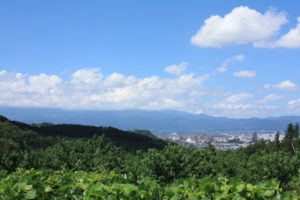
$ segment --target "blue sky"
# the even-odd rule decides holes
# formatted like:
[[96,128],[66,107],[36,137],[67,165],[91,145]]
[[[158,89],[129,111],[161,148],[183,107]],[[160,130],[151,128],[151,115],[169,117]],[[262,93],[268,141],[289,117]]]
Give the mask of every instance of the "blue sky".
[[300,24],[300,4],[297,0],[251,1],[234,0],[230,1],[215,0],[207,2],[201,1],[107,1],[4,1],[0,0],[0,83],[1,89],[0,106],[52,107],[71,109],[96,109],[100,110],[121,109],[137,109],[156,110],[167,109],[234,117],[257,117],[300,114]]

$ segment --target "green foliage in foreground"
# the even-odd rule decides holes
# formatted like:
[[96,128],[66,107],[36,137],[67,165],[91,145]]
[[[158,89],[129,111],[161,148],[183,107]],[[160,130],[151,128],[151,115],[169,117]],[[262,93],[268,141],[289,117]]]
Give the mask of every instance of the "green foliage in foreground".
[[109,173],[90,173],[82,171],[70,172],[63,171],[27,170],[20,169],[13,173],[7,174],[4,170],[0,174],[0,200],[47,199],[47,200],[58,199],[83,199],[90,200],[94,199],[113,200],[125,199],[136,200],[140,199],[155,200],[184,200],[188,199],[223,200],[233,199],[240,200],[246,200],[283,199],[294,200],[299,199],[299,193],[291,193],[282,192],[277,181],[273,179],[255,184],[246,183],[239,180],[230,180],[222,176],[219,176],[215,178],[207,177],[200,179],[193,178],[179,179],[169,184],[159,183],[155,180],[151,179],[141,179],[134,182],[125,175],[116,174],[113,171]]
[[[211,146],[201,149],[165,143],[158,139],[142,135],[147,133],[140,130],[138,134],[131,132],[124,132],[111,128],[107,129],[76,125],[45,125],[32,126],[17,122],[12,122],[0,117],[0,199],[14,200],[29,199],[116,199],[154,199],[158,200],[195,199],[288,199],[300,199],[300,148],[299,129],[298,125],[289,125],[283,142],[278,141],[280,135],[276,135],[277,141],[268,143],[258,142],[247,147],[232,151],[218,151]],[[80,137],[87,134],[91,136],[97,133],[92,137]],[[65,137],[73,134],[79,137]]]

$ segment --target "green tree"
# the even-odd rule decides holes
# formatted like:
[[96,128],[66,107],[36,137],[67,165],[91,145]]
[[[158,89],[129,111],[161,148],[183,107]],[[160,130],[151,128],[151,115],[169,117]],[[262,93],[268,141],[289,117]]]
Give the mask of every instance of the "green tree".
[[277,133],[275,135],[275,146],[277,151],[280,147],[280,139],[279,141],[280,137],[280,134],[278,130]]
[[294,136],[295,134],[294,125],[291,123],[289,123],[287,128],[285,138],[284,136],[284,140],[285,146],[288,151],[293,152],[295,153],[295,149],[293,143]]
[[294,138],[298,138],[299,136],[299,125],[297,122],[294,126],[294,136],[293,134]]

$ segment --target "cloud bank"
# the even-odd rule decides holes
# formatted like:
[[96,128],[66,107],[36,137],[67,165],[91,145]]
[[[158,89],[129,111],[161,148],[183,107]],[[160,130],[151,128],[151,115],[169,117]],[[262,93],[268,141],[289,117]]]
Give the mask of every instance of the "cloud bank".
[[[247,91],[232,92],[221,86],[209,86],[209,80],[213,80],[218,73],[226,71],[230,63],[243,60],[245,56],[237,55],[224,61],[221,66],[211,73],[199,75],[185,72],[187,63],[169,66],[165,68],[166,73],[171,74],[176,76],[152,76],[141,78],[133,76],[128,76],[118,73],[114,73],[107,75],[102,74],[100,68],[90,68],[80,69],[72,73],[69,80],[64,80],[59,76],[46,74],[42,73],[38,75],[27,75],[15,72],[4,71],[0,71],[0,106],[39,107],[68,109],[79,110],[85,109],[92,110],[118,110],[131,109],[154,110],[172,110],[183,111],[193,113],[203,113],[216,116],[239,117],[263,116],[272,115],[275,113],[300,113],[300,105],[299,100],[289,100],[285,105],[272,103],[285,97],[274,93],[260,97],[258,93]],[[281,92],[288,91],[297,93],[298,85],[288,79],[277,84],[264,84],[265,92],[271,89]],[[243,77],[250,77],[254,78],[252,73],[240,72],[236,75]]]
[[18,73],[4,71],[0,71],[0,104],[10,106],[25,106],[48,107],[54,107],[72,109],[143,109],[155,110],[166,109],[184,110],[192,112],[197,111],[190,107],[188,103],[205,94],[207,90],[202,84],[208,77],[207,75],[197,76],[193,74],[180,74],[184,71],[173,71],[177,76],[173,78],[164,78],[156,76],[152,76],[144,78],[139,78],[132,76],[127,76],[117,73],[113,73],[106,76],[101,73],[99,68],[88,68],[78,70],[71,75],[71,80],[67,81],[62,80],[59,76],[55,75],[40,74],[35,76],[28,76]]

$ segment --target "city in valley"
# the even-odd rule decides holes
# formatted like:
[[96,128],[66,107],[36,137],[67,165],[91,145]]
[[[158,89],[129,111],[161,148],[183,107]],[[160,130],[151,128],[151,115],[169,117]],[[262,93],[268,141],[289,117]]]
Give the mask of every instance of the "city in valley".
[[201,148],[206,147],[210,144],[214,146],[216,149],[225,150],[232,150],[237,149],[241,147],[245,147],[251,144],[262,141],[266,142],[270,142],[275,141],[277,133],[278,133],[278,141],[282,141],[284,137],[284,133],[277,132],[262,132],[256,133],[258,132],[235,133],[225,133],[210,135],[197,135],[191,136],[181,135],[175,132],[173,132],[167,136],[163,136],[159,138],[167,141],[171,141],[185,146],[192,146]]

